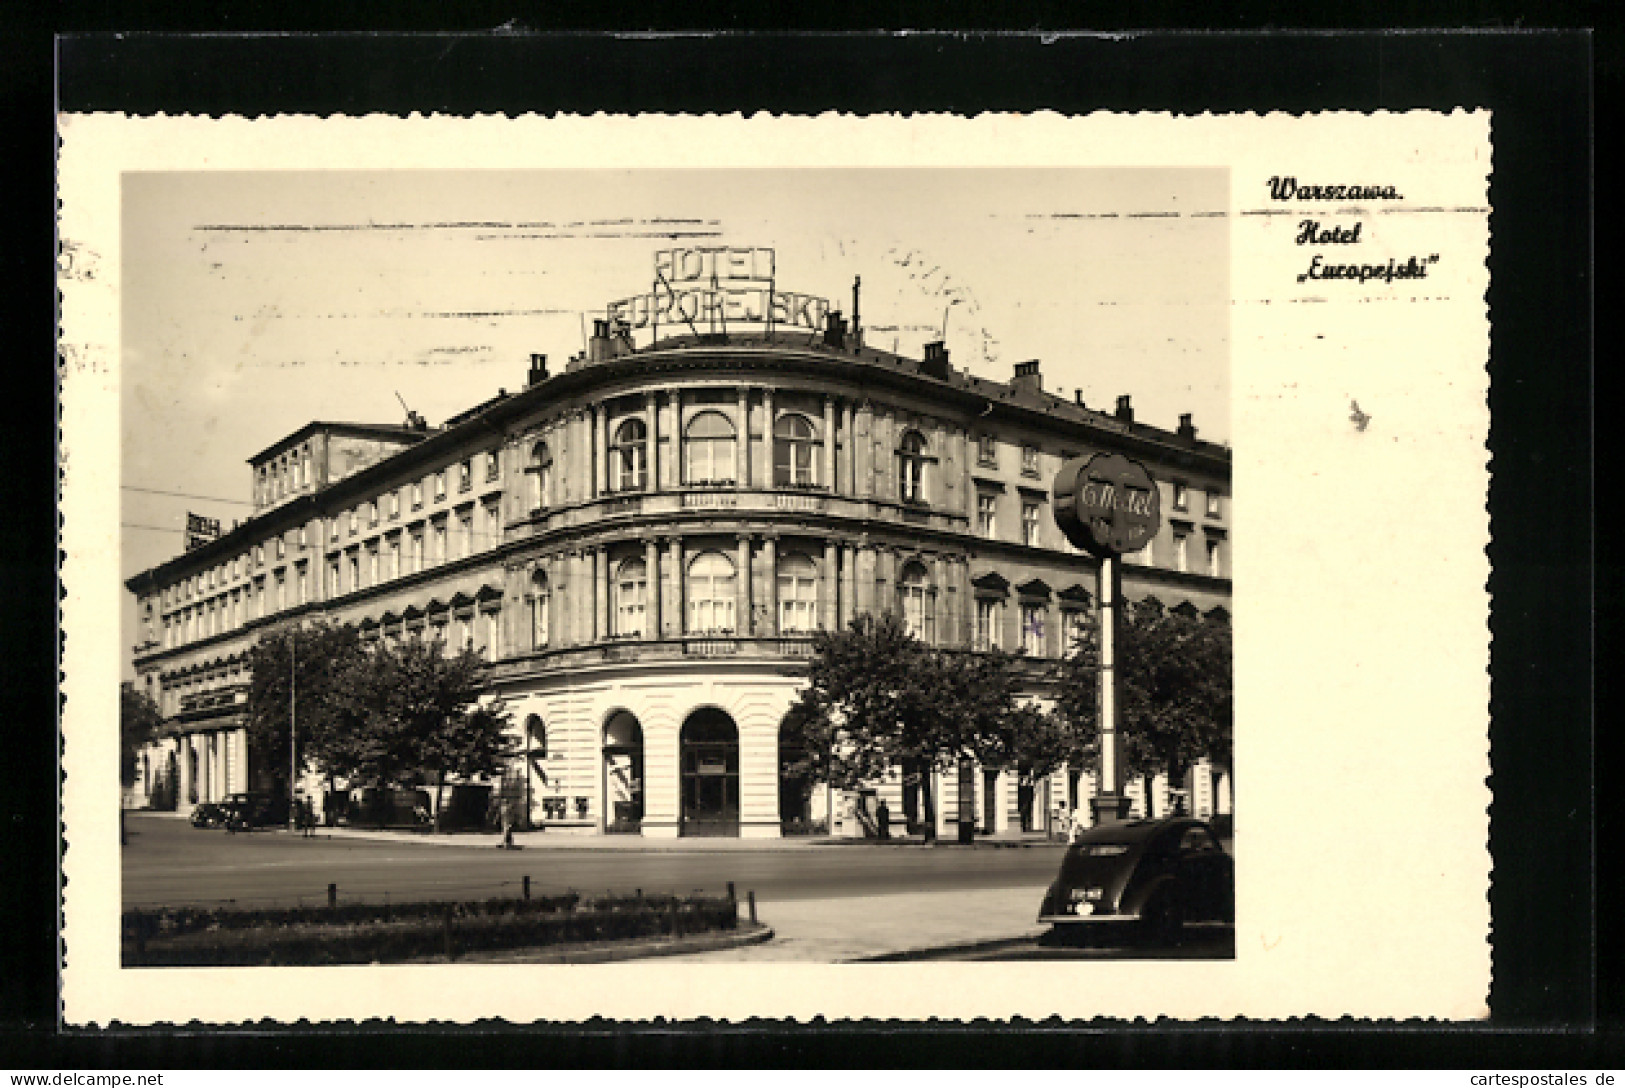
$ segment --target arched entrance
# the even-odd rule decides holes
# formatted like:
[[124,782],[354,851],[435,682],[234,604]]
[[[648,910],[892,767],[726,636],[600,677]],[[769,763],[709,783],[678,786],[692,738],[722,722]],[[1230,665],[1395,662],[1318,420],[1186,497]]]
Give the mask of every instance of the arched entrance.
[[739,748],[737,727],[729,715],[717,708],[703,708],[692,713],[684,724],[680,739],[681,813],[680,834],[684,836],[739,836]]
[[614,713],[605,724],[603,739],[604,809],[603,819],[605,833],[639,833],[644,812],[644,763],[642,730],[637,718],[629,712],[622,710]]

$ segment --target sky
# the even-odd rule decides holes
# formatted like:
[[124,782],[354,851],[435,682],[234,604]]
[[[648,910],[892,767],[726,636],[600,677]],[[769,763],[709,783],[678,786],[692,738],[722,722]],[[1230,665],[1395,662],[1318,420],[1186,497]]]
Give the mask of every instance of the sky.
[[[123,176],[121,270],[122,576],[128,577],[181,553],[186,511],[231,521],[251,514],[248,457],[313,419],[399,424],[404,402],[434,425],[498,392],[523,387],[530,353],[546,352],[555,371],[583,345],[583,329],[613,301],[650,290],[655,251],[684,246],[770,247],[776,250],[777,289],[821,296],[848,312],[853,276],[862,276],[861,313],[867,344],[913,356],[944,333],[954,365],[1006,382],[1016,362],[1039,359],[1046,389],[1110,410],[1119,394],[1132,394],[1138,420],[1171,429],[1190,411],[1203,438],[1226,443],[1230,433],[1228,173],[1222,169],[803,169],[755,170],[370,171],[127,173]],[[125,593],[124,644],[135,641],[135,601]]]

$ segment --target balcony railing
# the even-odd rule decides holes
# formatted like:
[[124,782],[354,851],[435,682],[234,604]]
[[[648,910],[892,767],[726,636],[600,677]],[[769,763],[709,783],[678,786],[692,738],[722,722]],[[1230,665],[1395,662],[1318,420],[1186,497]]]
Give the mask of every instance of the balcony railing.
[[652,640],[618,639],[578,646],[555,648],[504,659],[490,666],[491,675],[496,679],[512,679],[538,672],[561,671],[599,664],[631,664],[673,662],[698,658],[726,658],[734,660],[762,660],[805,659],[811,656],[811,636],[744,637],[722,634],[697,634]]

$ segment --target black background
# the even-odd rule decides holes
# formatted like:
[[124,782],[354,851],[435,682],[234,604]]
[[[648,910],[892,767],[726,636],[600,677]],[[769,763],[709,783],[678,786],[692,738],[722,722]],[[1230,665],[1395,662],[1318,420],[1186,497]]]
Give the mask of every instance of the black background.
[[[1617,901],[1593,912],[1594,872],[1606,873],[1608,825],[1594,818],[1592,640],[1618,624],[1618,560],[1593,567],[1592,72],[1605,94],[1617,87],[1617,59],[1586,32],[1507,31],[1521,19],[1471,7],[1365,11],[1354,18],[1475,28],[1472,32],[1143,34],[1115,38],[994,33],[912,34],[535,35],[521,14],[488,6],[447,15],[411,3],[361,15],[342,4],[288,14],[267,4],[222,10],[139,4],[27,9],[13,19],[0,81],[7,124],[8,268],[4,464],[0,466],[0,599],[5,617],[0,696],[7,773],[0,800],[7,924],[0,945],[0,1067],[21,1068],[568,1066],[1012,1066],[1104,1069],[1138,1065],[1620,1068],[1621,1019],[1610,972]],[[826,112],[1167,110],[1185,112],[1490,108],[1493,112],[1491,315],[1493,686],[1493,1020],[1486,1025],[1332,1023],[1153,1025],[1124,1023],[997,1025],[613,1025],[408,1031],[376,1023],[312,1037],[295,1029],[58,1032],[56,1028],[56,854],[54,628],[54,395],[53,89],[64,111],[232,113]],[[388,27],[420,33],[188,37],[156,31],[357,30]],[[864,12],[823,8],[822,17],[898,27],[924,25],[900,7]],[[602,26],[598,9],[551,9],[549,25]],[[1254,26],[1352,13],[1256,10]],[[977,9],[933,8],[932,23],[970,28]],[[500,27],[505,30],[460,38],[425,35],[427,29]],[[1049,13],[1011,26],[1067,26]],[[1575,27],[1589,20],[1584,9],[1549,21]],[[51,39],[53,30],[131,32]],[[1142,10],[1114,25],[1152,25]]]

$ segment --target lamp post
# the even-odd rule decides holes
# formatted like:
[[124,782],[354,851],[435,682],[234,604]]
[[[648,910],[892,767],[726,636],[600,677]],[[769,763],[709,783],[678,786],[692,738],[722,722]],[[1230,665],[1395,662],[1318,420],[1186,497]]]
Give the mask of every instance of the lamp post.
[[297,732],[296,709],[296,629],[290,626],[288,641],[290,656],[290,693],[289,704],[290,738],[290,762],[288,826],[290,832],[297,832],[297,807],[296,802],[297,780]]
[[1054,479],[1053,492],[1055,522],[1070,541],[1100,559],[1098,589],[1101,619],[1098,695],[1101,789],[1091,802],[1096,823],[1121,821],[1128,815],[1129,800],[1122,792],[1121,725],[1121,664],[1118,659],[1122,638],[1121,555],[1142,549],[1160,529],[1160,492],[1144,466],[1120,454],[1104,453],[1068,461]]

